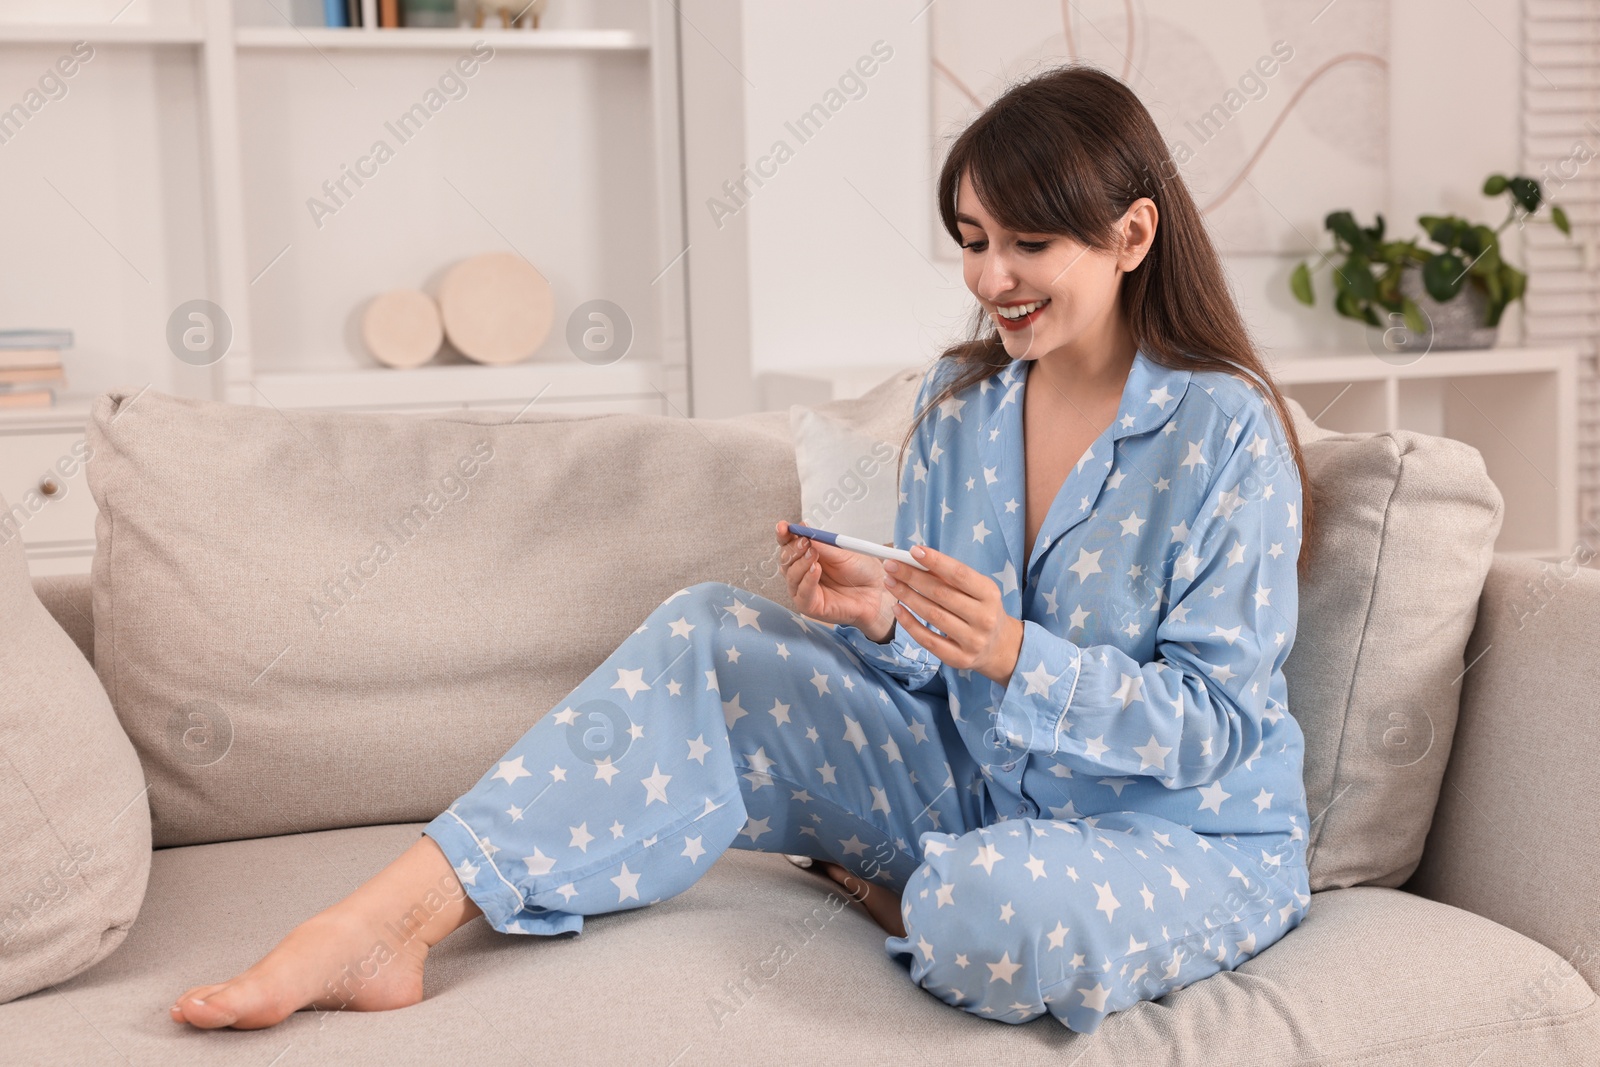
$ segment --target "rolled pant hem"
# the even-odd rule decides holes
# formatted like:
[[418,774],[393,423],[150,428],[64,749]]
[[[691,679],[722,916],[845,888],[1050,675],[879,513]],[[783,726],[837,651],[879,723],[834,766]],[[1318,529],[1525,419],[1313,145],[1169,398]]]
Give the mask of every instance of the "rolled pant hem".
[[[435,817],[421,831],[433,839],[445,854],[464,890],[480,909],[490,926],[501,932],[517,932],[510,927],[524,907],[521,891],[506,881],[490,858],[486,858],[476,836],[455,813],[448,810]],[[478,879],[487,874],[492,874],[492,880],[480,884]],[[563,929],[548,929],[533,932],[558,933]],[[573,929],[581,928],[581,916],[572,916],[580,921]]]
[[[582,931],[584,915],[528,904],[528,900],[546,891],[585,878],[616,863],[622,863],[650,847],[639,841],[627,852],[598,859],[575,871],[563,871],[560,876],[546,875],[534,879],[535,884],[526,891],[507,878],[481,846],[473,829],[452,810],[444,811],[425,827],[423,832],[433,836],[447,856],[468,895],[477,903],[491,927],[503,933],[548,935]],[[738,799],[742,808],[742,791],[736,786],[708,811],[687,817],[654,836],[662,839],[682,832]],[[482,885],[476,883],[488,870],[495,879]],[[471,885],[462,876],[463,869],[470,872]],[[473,869],[474,861],[482,864]]]

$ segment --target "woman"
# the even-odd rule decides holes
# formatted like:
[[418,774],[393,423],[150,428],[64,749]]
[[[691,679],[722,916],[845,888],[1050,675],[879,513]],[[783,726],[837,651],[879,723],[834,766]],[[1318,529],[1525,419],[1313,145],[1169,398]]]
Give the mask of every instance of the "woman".
[[236,979],[187,991],[171,1015],[198,1027],[268,1027],[302,1007],[380,1010],[418,1002],[428,947],[479,914],[502,932],[545,935],[581,930],[584,915],[643,907],[687,889],[728,846],[812,857],[856,895],[888,934],[884,948],[922,988],[966,1011],[1015,1024],[1048,1014],[1077,1032],[1094,1032],[1107,1014],[1242,964],[1301,922],[1309,902],[1301,731],[1288,713],[1282,665],[1294,641],[1303,528],[1303,463],[1286,407],[1252,348],[1196,209],[1144,107],[1122,83],[1091,68],[1063,67],[1013,87],[954,142],[939,178],[940,209],[980,306],[973,339],[946,352],[923,381],[904,455],[895,539],[928,569],[880,562],[776,530],[794,611],[719,582],[678,591],[387,868],[334,907],[310,919]]

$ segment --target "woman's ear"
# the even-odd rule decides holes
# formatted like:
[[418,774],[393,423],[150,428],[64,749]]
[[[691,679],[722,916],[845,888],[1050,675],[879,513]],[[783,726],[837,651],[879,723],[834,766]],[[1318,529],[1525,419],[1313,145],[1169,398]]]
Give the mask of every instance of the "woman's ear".
[[1150,197],[1140,197],[1131,204],[1119,222],[1123,245],[1118,258],[1118,269],[1124,272],[1130,271],[1138,267],[1152,246],[1159,221],[1157,207]]

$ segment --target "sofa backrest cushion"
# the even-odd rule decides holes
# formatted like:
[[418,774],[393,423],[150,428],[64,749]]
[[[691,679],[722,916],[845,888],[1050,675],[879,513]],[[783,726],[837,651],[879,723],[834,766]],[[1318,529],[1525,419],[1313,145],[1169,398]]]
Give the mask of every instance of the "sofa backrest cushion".
[[1404,431],[1373,434],[1338,434],[1316,427],[1291,400],[1306,460],[1314,508],[1311,574],[1300,583],[1298,636],[1285,665],[1290,710],[1306,734],[1304,773],[1311,826],[1307,851],[1312,891],[1360,884],[1397,887],[1409,877],[1421,859],[1455,731],[1466,645],[1502,522],[1503,502],[1476,449],[1453,439]]
[[667,595],[700,581],[721,580],[787,602],[773,526],[798,512],[799,490],[785,412],[723,421],[633,415],[461,412],[439,417],[291,411],[184,398],[150,390],[97,397],[87,434],[96,456],[87,477],[99,511],[91,576],[96,668],[146,768],[158,847],[348,826],[429,820],[475,783],[487,766],[600,663]]
[[15,524],[6,520],[8,505],[0,499],[0,858],[0,1004],[68,979],[96,964],[122,943],[143,902],[151,864],[150,819],[141,764],[90,663],[37,598],[28,573],[22,538]]

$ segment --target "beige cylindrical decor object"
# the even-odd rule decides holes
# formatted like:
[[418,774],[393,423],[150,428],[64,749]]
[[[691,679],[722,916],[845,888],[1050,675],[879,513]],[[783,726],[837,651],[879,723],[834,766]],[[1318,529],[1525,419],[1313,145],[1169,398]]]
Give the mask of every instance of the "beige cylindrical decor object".
[[439,308],[431,297],[419,290],[397,289],[381,294],[370,301],[363,314],[361,326],[363,340],[369,351],[378,362],[394,368],[412,368],[430,361],[441,347],[444,334]]
[[471,360],[487,364],[508,364],[527,360],[545,340],[553,324],[554,304],[552,289],[543,275],[522,257],[511,253],[489,253],[458,262],[447,271],[439,286],[439,304],[445,332],[454,347]]

